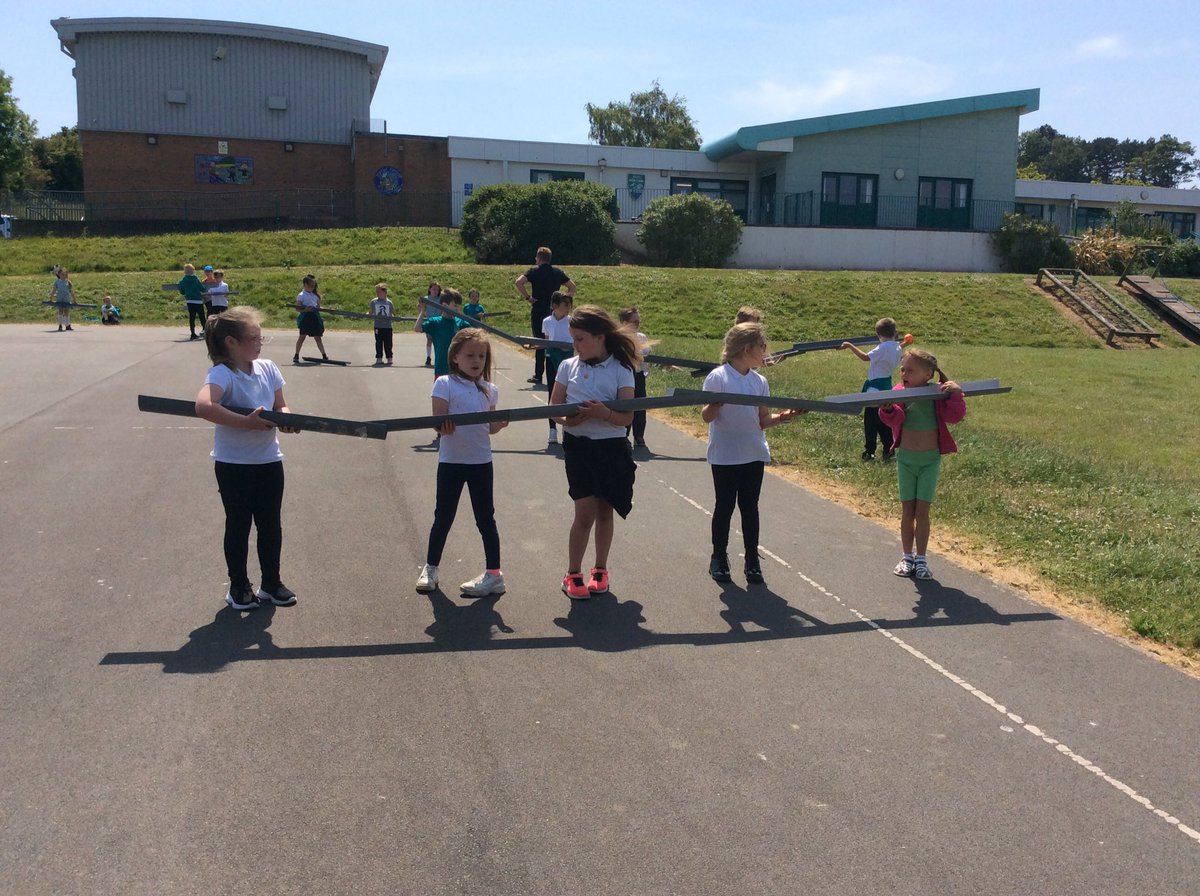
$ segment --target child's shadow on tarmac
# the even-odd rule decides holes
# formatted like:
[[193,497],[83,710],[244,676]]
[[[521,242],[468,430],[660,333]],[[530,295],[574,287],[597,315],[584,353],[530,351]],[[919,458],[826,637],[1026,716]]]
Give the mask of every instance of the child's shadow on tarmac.
[[438,588],[427,595],[430,601],[435,620],[425,631],[436,644],[449,649],[465,650],[487,646],[496,632],[512,633],[513,629],[507,625],[496,608],[500,595],[475,599],[466,605],[457,604]]
[[245,658],[246,654],[255,649],[261,655],[267,655],[278,650],[268,630],[276,608],[270,603],[256,610],[244,613],[225,606],[217,612],[212,622],[190,632],[188,642],[167,658],[163,665],[163,673],[209,673],[219,671],[231,663]]
[[987,603],[959,589],[946,587],[934,580],[913,580],[918,594],[918,600],[913,609],[914,614],[918,619],[927,620],[931,619],[941,612],[949,622],[963,624],[981,624],[985,623],[1007,625],[1009,620]]
[[584,649],[602,652],[617,652],[645,647],[652,642],[654,634],[640,626],[645,620],[642,604],[632,600],[622,602],[609,591],[582,601],[572,601],[568,616],[555,618],[553,623],[571,634],[578,645]]
[[750,634],[745,626],[749,624],[778,635],[795,635],[805,629],[825,625],[822,621],[791,606],[788,602],[765,585],[756,585],[744,588],[737,583],[721,583],[720,599],[727,607],[719,613],[732,632],[741,635]]

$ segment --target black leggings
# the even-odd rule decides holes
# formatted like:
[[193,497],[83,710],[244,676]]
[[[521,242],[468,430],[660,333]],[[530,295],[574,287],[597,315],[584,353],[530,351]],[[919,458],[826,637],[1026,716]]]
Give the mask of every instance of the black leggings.
[[478,464],[438,463],[437,484],[434,520],[430,533],[427,552],[427,565],[439,566],[447,538],[455,518],[463,487],[467,486],[477,528],[482,536],[485,553],[485,569],[500,569],[500,542],[494,515],[493,490],[493,464],[489,463]]
[[[536,338],[545,338],[542,328],[542,323],[550,313],[550,307],[548,303],[538,302],[532,305],[530,311],[530,320],[531,334]],[[535,367],[534,376],[539,379],[543,376],[546,360],[546,349],[538,348],[535,352]]]
[[[556,380],[558,367],[561,362],[561,355],[556,351],[552,350],[548,350],[545,359],[545,372],[548,394],[552,395]],[[549,429],[552,431],[556,430],[556,425],[553,419],[549,419]]]
[[206,315],[205,306],[200,303],[192,303],[188,302],[187,307],[189,318],[189,329],[194,334],[197,318],[200,325],[200,329],[203,330],[206,324]]
[[264,464],[239,464],[216,461],[215,473],[226,516],[226,522],[223,546],[231,588],[248,583],[247,561],[250,530],[252,521],[257,530],[257,550],[264,591],[273,591],[280,583],[280,558],[282,542],[281,509],[284,486],[283,461]]
[[[644,441],[647,419],[646,410],[639,410],[634,412],[632,421],[626,432],[627,438],[631,431],[635,440],[639,442]],[[646,398],[646,375],[645,371],[635,372],[634,398]]]
[[727,552],[731,521],[735,504],[740,508],[742,534],[746,557],[753,558],[757,556],[759,533],[759,515],[758,504],[764,475],[765,463],[759,461],[743,464],[733,465],[711,464],[715,493],[715,503],[711,523],[713,555],[723,555]]

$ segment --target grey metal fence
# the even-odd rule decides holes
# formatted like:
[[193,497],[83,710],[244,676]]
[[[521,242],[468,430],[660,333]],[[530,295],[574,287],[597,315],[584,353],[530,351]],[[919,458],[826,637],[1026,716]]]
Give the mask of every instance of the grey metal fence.
[[[270,190],[231,190],[215,192],[150,190],[106,193],[94,192],[0,191],[0,211],[20,221],[83,224],[140,224],[169,223],[176,226],[209,228],[222,224],[255,223],[282,226],[317,226],[340,227],[361,225],[450,227],[460,225],[465,195],[461,192],[402,193],[394,195],[313,189]],[[850,206],[823,202],[812,192],[761,194],[748,207],[745,193],[731,198],[749,226],[968,230],[990,232],[1000,228],[1004,214],[1014,211],[1014,202],[979,199],[958,207],[921,206],[916,197],[876,197],[875,202]],[[670,194],[669,188],[654,188],[634,191],[624,188],[615,190],[620,221],[639,221],[651,201]]]

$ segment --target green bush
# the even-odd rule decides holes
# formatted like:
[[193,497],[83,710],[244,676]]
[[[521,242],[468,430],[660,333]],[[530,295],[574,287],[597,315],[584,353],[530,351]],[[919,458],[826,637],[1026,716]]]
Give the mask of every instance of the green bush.
[[698,194],[663,196],[648,203],[642,218],[642,224],[635,236],[645,248],[652,264],[673,267],[722,267],[739,244],[743,225],[741,219],[727,201],[710,199]]
[[461,237],[463,243],[474,252],[477,262],[487,264],[531,263],[539,246],[548,245],[553,249],[556,262],[567,264],[616,264],[619,259],[615,241],[615,221],[618,212],[615,191],[603,185],[581,181],[558,181],[547,185],[501,184],[479,188],[464,204]]
[[1166,277],[1186,277],[1195,278],[1200,277],[1200,244],[1193,240],[1189,239],[1176,242],[1167,250],[1167,254],[1159,269],[1160,275]]
[[1074,261],[1070,248],[1052,223],[1033,219],[1023,214],[1006,214],[1000,229],[992,235],[992,243],[1005,269],[1015,273],[1035,273],[1042,267],[1074,267]]

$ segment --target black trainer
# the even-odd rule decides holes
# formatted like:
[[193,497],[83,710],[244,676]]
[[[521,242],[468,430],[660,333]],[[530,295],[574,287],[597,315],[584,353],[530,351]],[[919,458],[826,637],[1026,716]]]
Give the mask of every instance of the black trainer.
[[252,586],[247,582],[239,585],[231,585],[225,599],[227,604],[232,608],[239,611],[247,611],[259,609],[259,603]]
[[258,595],[259,600],[264,601],[269,601],[276,606],[286,607],[296,604],[297,598],[294,592],[280,582],[275,588],[270,590],[263,588],[259,590]]
[[709,572],[710,576],[717,582],[727,582],[731,581],[731,572],[728,557],[725,553],[720,555],[715,555],[710,559]]
[[744,572],[747,582],[751,584],[763,584],[765,580],[760,565],[757,558],[748,558],[744,568]]

